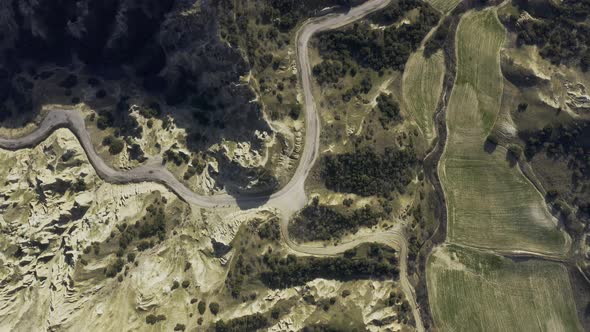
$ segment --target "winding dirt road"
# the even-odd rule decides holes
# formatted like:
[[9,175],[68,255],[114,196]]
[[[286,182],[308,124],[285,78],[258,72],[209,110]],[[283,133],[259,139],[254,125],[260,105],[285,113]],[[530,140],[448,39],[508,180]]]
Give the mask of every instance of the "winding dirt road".
[[291,180],[280,190],[269,196],[243,195],[239,197],[226,194],[205,196],[195,193],[183,184],[161,164],[150,163],[133,169],[124,171],[116,170],[107,165],[95,150],[85,126],[83,115],[78,110],[51,110],[35,131],[23,137],[17,138],[0,138],[0,149],[15,150],[33,147],[45,140],[51,133],[60,128],[66,128],[72,131],[79,141],[92,165],[99,176],[107,182],[120,184],[144,182],[156,182],[164,185],[188,203],[201,207],[212,208],[222,205],[238,205],[243,208],[266,206],[276,208],[281,212],[281,232],[286,243],[292,250],[305,254],[318,256],[337,255],[360,244],[368,242],[377,242],[394,248],[399,252],[400,285],[412,308],[418,331],[424,331],[414,290],[408,279],[407,270],[407,257],[408,245],[404,234],[400,230],[360,236],[349,242],[337,246],[323,247],[298,244],[292,241],[288,234],[288,221],[291,215],[305,206],[307,199],[304,189],[304,184],[318,156],[320,140],[320,122],[312,92],[311,67],[309,59],[309,42],[312,36],[319,32],[339,28],[360,19],[377,10],[384,8],[392,0],[370,0],[342,14],[334,14],[306,21],[297,32],[297,60],[300,71],[305,105],[306,133],[304,147],[300,162]]

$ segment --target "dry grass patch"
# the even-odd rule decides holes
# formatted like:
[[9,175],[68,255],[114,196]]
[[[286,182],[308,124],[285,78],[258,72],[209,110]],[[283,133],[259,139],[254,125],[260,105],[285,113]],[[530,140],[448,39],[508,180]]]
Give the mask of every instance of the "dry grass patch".
[[413,54],[409,59],[406,65],[403,77],[403,97],[406,110],[415,120],[424,134],[425,138],[430,141],[436,136],[435,132],[433,118],[442,88],[445,68],[444,63],[444,58],[442,51],[438,51],[429,58],[425,58],[422,50]]

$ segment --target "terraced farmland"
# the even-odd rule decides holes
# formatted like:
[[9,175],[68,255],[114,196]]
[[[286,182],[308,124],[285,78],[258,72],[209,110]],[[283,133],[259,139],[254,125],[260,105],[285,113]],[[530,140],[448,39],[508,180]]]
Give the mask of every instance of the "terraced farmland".
[[447,111],[448,138],[445,152],[439,164],[439,172],[448,202],[448,242],[492,249],[533,251],[555,255],[564,255],[570,240],[556,226],[556,222],[547,209],[542,196],[512,162],[508,160],[505,148],[498,147],[493,152],[484,150],[484,142],[494,123],[499,110],[503,84],[499,63],[499,52],[504,42],[505,32],[497,17],[494,9],[466,13],[462,19],[457,30],[457,76]]
[[444,62],[444,58],[441,51],[434,54],[429,58],[424,57],[423,51],[418,51],[411,56],[406,64],[403,79],[403,97],[407,111],[412,115],[427,139],[432,140],[435,135],[433,117],[442,90],[445,67]]
[[577,317],[567,270],[561,264],[534,260],[518,262],[492,254],[456,246],[448,245],[439,248],[433,252],[428,262],[428,273],[427,278],[429,293],[431,297],[431,309],[438,328],[443,331],[583,331]]

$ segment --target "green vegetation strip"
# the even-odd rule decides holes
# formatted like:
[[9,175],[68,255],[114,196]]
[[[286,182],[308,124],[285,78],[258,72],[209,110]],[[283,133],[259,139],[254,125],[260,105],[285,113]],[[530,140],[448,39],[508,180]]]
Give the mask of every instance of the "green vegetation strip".
[[449,134],[445,152],[439,165],[440,176],[448,201],[448,241],[456,243],[501,250],[523,250],[560,255],[564,253],[568,244],[564,233],[560,232],[547,209],[543,198],[507,156],[507,151],[500,147],[488,149],[484,148],[486,138],[494,125],[500,104],[500,99],[503,89],[503,78],[500,72],[499,51],[504,42],[505,32],[497,17],[494,8],[481,11],[469,12],[463,17],[459,25],[456,38],[457,52],[457,76],[447,111],[447,123]]
[[325,241],[339,238],[348,233],[356,233],[360,227],[371,227],[376,225],[381,218],[386,216],[386,214],[376,210],[367,205],[363,208],[357,209],[351,212],[342,212],[329,206],[320,205],[315,203],[307,206],[297,214],[289,226],[289,231],[290,235],[300,240],[307,241]]
[[496,255],[451,245],[439,248],[429,257],[427,280],[433,316],[438,328],[443,331],[582,331],[577,315],[567,271],[565,267],[557,263],[532,260],[517,262]]
[[400,191],[411,182],[415,175],[415,166],[417,162],[414,151],[409,148],[404,150],[396,150],[387,147],[382,155],[378,154],[373,149],[360,149],[353,153],[334,155],[326,155],[323,159],[322,166],[322,176],[328,189],[338,192],[352,193],[363,196],[379,195],[388,196],[395,190]]
[[398,262],[393,249],[377,244],[366,244],[347,251],[340,257],[319,258],[315,257],[300,257],[293,255],[288,255],[285,259],[273,254],[267,253],[263,256],[263,260],[268,270],[261,273],[260,278],[265,285],[273,289],[280,289],[302,285],[309,281],[319,278],[344,281],[363,279],[397,279],[399,275]]

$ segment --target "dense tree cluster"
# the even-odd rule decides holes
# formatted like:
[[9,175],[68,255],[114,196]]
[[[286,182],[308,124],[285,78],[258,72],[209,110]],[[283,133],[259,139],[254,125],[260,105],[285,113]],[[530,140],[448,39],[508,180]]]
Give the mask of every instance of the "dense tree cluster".
[[312,204],[305,207],[294,219],[290,225],[290,234],[297,238],[305,241],[326,240],[337,239],[348,233],[356,233],[360,227],[371,227],[377,224],[384,214],[372,208],[368,205],[363,208],[355,210],[351,213],[342,213],[328,206],[316,204]]
[[358,255],[357,250],[353,249],[344,253],[344,257],[321,258],[313,257],[299,257],[291,254],[284,258],[267,252],[262,258],[268,269],[261,273],[260,277],[262,282],[269,287],[275,289],[285,288],[304,284],[309,281],[319,278],[338,280],[344,281],[357,279],[376,278],[380,279],[387,278],[398,278],[399,272],[397,265],[397,259],[393,256],[393,249],[382,249],[380,245],[372,244],[366,255]]
[[346,75],[347,69],[341,61],[333,60],[335,61],[329,60],[320,63],[314,66],[313,73],[316,78],[320,84],[332,83],[336,83],[342,77]]
[[399,1],[391,2],[386,8],[370,15],[370,18],[373,22],[384,25],[389,25],[394,23],[401,19],[405,13],[413,9],[418,8],[424,7],[423,3],[418,0],[401,0]]
[[323,0],[313,1],[287,0],[267,0],[270,6],[266,6],[262,16],[265,21],[272,22],[278,28],[282,30],[290,30],[301,20],[309,16],[314,12],[324,8],[336,5],[350,7],[353,1],[351,0]]
[[392,26],[383,29],[372,29],[366,24],[355,23],[352,28],[336,31],[325,32],[320,35],[318,44],[320,53],[325,60],[345,61],[351,58],[361,66],[377,70],[387,69],[402,70],[410,54],[415,51],[430,29],[435,26],[439,18],[439,14],[426,3],[416,2],[416,6],[419,10],[419,14],[412,24],[404,24],[398,27]]
[[424,55],[428,58],[438,51],[438,50],[442,49],[449,34],[452,20],[451,15],[444,20],[440,26],[439,26],[431,37],[425,44],[424,51]]
[[590,15],[590,2],[569,0],[560,3],[548,1],[544,4],[543,8],[535,7],[535,4],[523,1],[518,2],[521,9],[529,11],[536,18],[532,20],[522,20],[518,22],[516,16],[508,17],[508,25],[516,29],[519,44],[539,45],[541,56],[556,64],[578,61],[584,70],[590,69],[590,27],[585,21]]
[[[531,159],[537,154],[543,152],[550,158],[564,162],[571,171],[571,192],[559,192],[552,189],[548,191],[547,198],[554,203],[554,207],[565,217],[567,228],[576,233],[582,232],[581,225],[574,223],[574,219],[586,225],[590,225],[590,121],[579,121],[566,125],[548,126],[536,132],[527,132],[519,134],[526,143],[524,153],[527,159]],[[577,207],[574,211],[569,205]]]
[[370,77],[369,76],[365,76],[358,84],[353,85],[353,87],[345,91],[343,95],[342,96],[343,101],[348,102],[355,96],[356,96],[362,93],[363,94],[367,94],[372,88],[372,82]]
[[386,148],[383,154],[378,154],[372,149],[366,148],[352,153],[330,155],[326,155],[322,161],[321,175],[327,188],[339,192],[354,193],[362,196],[381,195],[386,196],[395,190],[402,192],[407,184],[411,181],[415,174],[415,167],[417,160],[413,150],[409,148],[401,150]]
[[525,140],[526,146],[524,151],[525,155],[529,160],[536,154],[543,151],[549,156],[553,158],[567,160],[570,168],[574,171],[573,176],[574,182],[587,180],[590,179],[590,122],[576,122],[566,126],[562,125],[554,127],[548,126],[537,132],[531,133],[525,133],[521,135]]
[[379,120],[384,128],[389,124],[393,122],[399,122],[403,119],[400,114],[400,110],[399,105],[395,99],[393,98],[392,94],[381,93],[377,98],[377,108],[380,112]]
[[259,235],[261,239],[269,239],[273,241],[275,241],[279,240],[280,236],[281,236],[279,223],[275,220],[271,220],[271,221],[264,223],[258,230],[258,235]]
[[181,165],[189,162],[190,158],[190,156],[182,151],[174,151],[173,149],[169,149],[164,152],[163,161],[166,162],[172,162],[177,166],[181,166]]
[[259,313],[254,313],[256,314],[248,315],[232,319],[226,322],[222,320],[217,321],[215,324],[215,332],[233,332],[252,331],[256,331],[263,328],[268,327],[269,323],[268,319],[264,315]]

